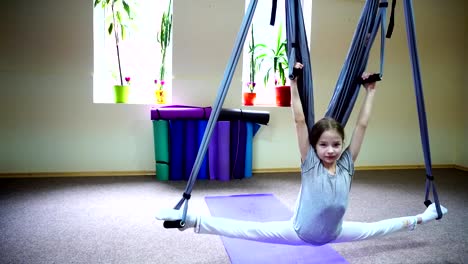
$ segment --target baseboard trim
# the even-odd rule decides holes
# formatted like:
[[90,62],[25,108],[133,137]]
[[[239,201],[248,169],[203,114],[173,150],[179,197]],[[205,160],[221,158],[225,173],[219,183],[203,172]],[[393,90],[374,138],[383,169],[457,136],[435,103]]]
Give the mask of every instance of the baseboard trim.
[[255,173],[279,173],[296,172],[300,172],[300,168],[273,168],[269,169],[253,169],[252,172]]
[[[387,166],[358,166],[357,165],[356,170],[401,170],[420,169],[425,169],[425,165],[389,165]],[[456,165],[452,164],[439,164],[435,165],[432,165],[432,168],[437,169],[449,169],[456,168]]]
[[[399,170],[420,169],[425,169],[425,165],[387,165],[385,166],[355,166],[355,170]],[[262,169],[254,169],[252,173],[279,173],[296,172],[300,172],[300,168],[298,167],[296,168],[284,168]],[[432,168],[437,169],[456,169],[466,171],[468,171],[468,168],[459,165],[449,164],[439,164],[435,165],[432,165]]]
[[454,165],[454,169],[455,167],[456,169],[464,171],[468,171],[468,167],[466,167],[459,165]]
[[133,176],[151,176],[155,175],[155,171],[91,171],[87,172],[39,172],[17,173],[0,173],[0,178],[35,178],[72,177],[110,177]]
[[[65,177],[108,177],[137,176],[155,176],[156,172],[154,171],[91,171],[87,172],[30,172],[26,173],[22,172],[18,173],[14,172],[8,173],[0,173],[0,178],[42,178]],[[387,166],[356,166],[355,170],[397,170],[420,169],[424,169],[425,165],[389,165]],[[261,169],[254,169],[253,173],[257,174],[266,173],[277,173],[300,172],[300,167],[295,168],[283,168]],[[460,165],[448,164],[438,164],[431,167],[435,169],[455,169],[464,171],[468,171],[468,168]]]

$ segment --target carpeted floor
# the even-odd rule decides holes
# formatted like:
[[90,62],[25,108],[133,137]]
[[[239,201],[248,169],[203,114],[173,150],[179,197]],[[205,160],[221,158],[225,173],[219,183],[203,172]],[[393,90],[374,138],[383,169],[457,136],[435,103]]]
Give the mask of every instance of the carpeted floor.
[[[77,178],[0,179],[0,263],[195,263],[230,263],[219,236],[199,235],[189,231],[167,230],[162,227],[162,223],[154,219],[154,212],[161,207],[173,207],[181,197],[187,182],[158,182],[152,177],[85,177]],[[331,245],[351,263],[373,264],[378,263],[468,263],[468,212],[466,204],[468,200],[468,172],[451,169],[434,169],[434,174],[442,204],[450,211],[442,220],[418,227],[415,231],[399,233],[388,237],[366,241]],[[421,170],[395,170],[391,171],[357,171],[353,183],[346,220],[370,222],[394,217],[418,214],[425,209],[423,204],[425,172]],[[228,182],[200,181],[195,185],[189,205],[190,210],[208,214],[208,209],[204,201],[205,195],[223,195],[253,193],[272,193],[292,210],[300,184],[298,173],[256,175],[252,178]]]

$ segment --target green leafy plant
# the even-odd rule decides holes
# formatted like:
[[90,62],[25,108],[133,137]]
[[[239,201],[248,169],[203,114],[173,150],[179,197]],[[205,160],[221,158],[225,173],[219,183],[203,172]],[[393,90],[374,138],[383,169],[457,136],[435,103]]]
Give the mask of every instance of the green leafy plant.
[[254,28],[252,23],[251,30],[251,40],[249,44],[250,63],[249,64],[249,81],[247,85],[251,93],[253,93],[256,85],[255,81],[255,77],[257,68],[257,62],[259,58],[255,56],[255,52],[258,45],[255,45],[254,34]]
[[[274,48],[270,48],[264,44],[257,44],[258,47],[261,47],[262,53],[257,56],[257,59],[260,59],[259,68],[261,68],[264,62],[268,62],[270,67],[266,71],[264,78],[265,87],[268,82],[272,72],[275,79],[275,85],[279,83],[279,84],[284,86],[286,83],[286,75],[285,73],[288,68],[287,47],[287,40],[282,38],[282,24],[280,24],[276,41],[276,44]],[[279,77],[279,80],[276,80],[276,77]]]
[[117,56],[118,65],[120,77],[120,83],[123,87],[123,82],[120,53],[119,46],[119,41],[125,39],[127,28],[128,30],[128,22],[134,19],[132,13],[130,6],[127,1],[123,0],[94,0],[94,7],[100,5],[109,15],[106,19],[108,25],[107,30],[109,35],[114,34]]
[[159,44],[160,42],[162,59],[161,64],[159,75],[160,85],[161,83],[160,88],[161,90],[163,88],[162,84],[164,83],[165,73],[166,73],[165,62],[166,58],[167,50],[170,44],[171,39],[172,21],[172,9],[171,11],[172,4],[172,0],[170,0],[169,3],[167,11],[163,13],[163,15],[161,21],[161,27],[160,31],[157,36],[157,41]]

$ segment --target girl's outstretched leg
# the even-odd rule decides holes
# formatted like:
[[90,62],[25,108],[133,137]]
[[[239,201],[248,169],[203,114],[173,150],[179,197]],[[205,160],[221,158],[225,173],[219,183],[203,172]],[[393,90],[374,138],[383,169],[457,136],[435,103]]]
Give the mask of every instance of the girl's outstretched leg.
[[260,242],[280,244],[295,245],[306,245],[306,243],[299,238],[294,230],[292,221],[279,221],[263,222],[245,221],[223,218],[206,216],[206,217],[202,216],[199,224],[195,228],[195,232],[203,234],[211,234],[220,235],[233,238],[252,240]]
[[413,230],[417,223],[417,216],[412,216],[410,217],[405,217],[389,219],[371,223],[353,222],[344,221],[342,225],[342,230],[339,236],[333,241],[330,243],[338,243],[356,241],[364,240],[373,238],[380,237],[393,233],[404,230]]
[[[435,204],[433,202],[432,204],[428,206],[426,210],[421,214],[417,215],[418,219],[418,224],[421,223],[423,224],[431,221],[436,219],[438,216],[438,215]],[[445,207],[441,206],[440,205],[442,213],[444,216],[446,214],[448,210]]]
[[[341,233],[336,240],[335,240],[330,243],[336,243],[356,241],[380,237],[404,230],[414,230],[417,224],[423,224],[436,219],[437,217],[437,213],[434,204],[431,204],[425,211],[425,212],[416,216],[412,216],[389,219],[371,223],[353,222],[343,222]],[[441,206],[442,213],[446,215],[447,211],[445,207]]]
[[[245,221],[218,217],[206,216],[195,216],[191,214],[187,214],[186,225],[182,230],[193,227],[196,233],[218,235],[227,237],[236,238],[268,243],[295,245],[306,245],[306,243],[299,238],[293,228],[293,224],[290,220],[286,221],[257,222],[253,221]],[[160,220],[174,220],[181,219],[182,211],[171,209],[163,209],[158,212],[156,218]]]

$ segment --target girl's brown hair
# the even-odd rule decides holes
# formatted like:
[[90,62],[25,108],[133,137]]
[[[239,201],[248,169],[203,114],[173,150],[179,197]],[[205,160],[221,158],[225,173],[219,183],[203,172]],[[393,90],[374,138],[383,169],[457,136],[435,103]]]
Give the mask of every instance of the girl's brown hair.
[[320,137],[325,131],[332,130],[336,130],[340,135],[343,141],[345,140],[344,128],[340,123],[332,118],[326,117],[320,120],[314,124],[309,133],[309,141],[313,148],[316,149],[316,145]]

